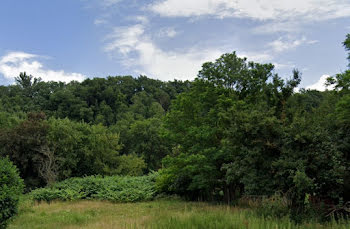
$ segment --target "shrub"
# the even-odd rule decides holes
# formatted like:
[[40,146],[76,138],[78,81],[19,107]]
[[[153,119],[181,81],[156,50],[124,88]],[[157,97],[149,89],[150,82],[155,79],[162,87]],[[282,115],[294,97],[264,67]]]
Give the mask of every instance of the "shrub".
[[10,218],[17,214],[18,208],[19,197],[23,191],[24,187],[23,181],[20,177],[17,168],[6,158],[0,158],[0,228],[5,228]]
[[289,206],[288,199],[280,194],[281,193],[276,193],[276,194],[268,198],[263,198],[261,201],[260,205],[257,209],[258,216],[259,215],[268,218],[281,218],[285,217],[289,215]]
[[156,195],[155,180],[158,173],[154,173],[147,176],[132,177],[128,176],[123,177],[119,176],[108,176],[104,177],[100,176],[92,176],[81,178],[71,178],[55,184],[47,188],[36,189],[30,193],[31,197],[36,201],[43,201],[64,200],[62,201],[71,200],[89,199],[106,200],[116,202],[131,202],[152,200]]

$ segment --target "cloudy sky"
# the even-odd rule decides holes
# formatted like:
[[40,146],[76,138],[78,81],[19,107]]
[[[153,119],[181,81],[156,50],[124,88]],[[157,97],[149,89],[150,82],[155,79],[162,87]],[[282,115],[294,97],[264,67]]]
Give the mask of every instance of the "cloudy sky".
[[161,0],[6,0],[0,0],[0,85],[13,84],[13,78],[23,71],[47,81],[51,80],[68,82],[72,80],[80,81],[86,78],[114,75],[131,75],[136,76],[143,74],[149,77],[163,80],[184,79],[194,79],[204,62],[216,60],[221,54],[236,51],[239,56],[246,56],[249,60],[265,63],[275,63],[277,73],[284,78],[290,77],[293,68],[297,68],[304,74],[300,87],[322,89],[324,80],[327,75],[333,75],[346,69],[346,54],[341,44],[346,34],[350,32],[350,0]]

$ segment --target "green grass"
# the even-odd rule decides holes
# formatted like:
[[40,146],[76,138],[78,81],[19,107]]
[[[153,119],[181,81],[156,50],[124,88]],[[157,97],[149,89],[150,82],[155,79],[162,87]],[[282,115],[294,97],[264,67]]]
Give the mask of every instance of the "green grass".
[[292,223],[288,218],[278,220],[276,219],[259,217],[251,210],[225,206],[226,205],[212,205],[207,203],[193,202],[186,202],[178,200],[159,200],[150,202],[132,203],[114,203],[103,201],[90,200],[68,201],[60,201],[48,203],[34,203],[28,200],[22,200],[20,206],[20,211],[18,216],[9,224],[9,229],[22,228],[20,229],[33,228],[62,228],[66,229],[83,228],[101,228],[105,229],[114,228],[175,228],[189,228],[193,229],[198,228],[243,228],[258,229],[308,228],[339,228],[346,229],[350,228],[350,222],[341,222],[337,223],[333,222],[323,225],[316,223],[307,223],[297,226]]

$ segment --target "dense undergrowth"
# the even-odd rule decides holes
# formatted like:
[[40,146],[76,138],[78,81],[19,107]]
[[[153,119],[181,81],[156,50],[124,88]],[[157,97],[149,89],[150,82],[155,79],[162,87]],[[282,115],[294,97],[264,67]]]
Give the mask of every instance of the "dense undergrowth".
[[[159,177],[158,173],[152,173],[146,176],[130,177],[132,176],[89,176],[81,178],[71,178],[54,184],[45,188],[36,189],[26,195],[25,198],[37,202],[44,202],[51,203],[57,201],[99,200],[120,203],[148,201],[158,199],[167,199],[180,198],[175,196],[170,196],[162,192],[156,184],[156,181]],[[326,216],[327,209],[320,209],[316,206],[310,203],[302,214],[303,218],[295,219],[292,211],[291,204],[287,197],[279,193],[270,197],[252,198],[248,196],[241,198],[237,201],[228,205],[222,202],[212,202],[218,204],[224,204],[228,207],[235,206],[241,209],[248,209],[253,212],[258,217],[266,219],[282,219],[286,218],[290,219],[294,222],[299,223],[311,220],[315,222],[329,222],[333,216],[344,218],[347,215],[334,215]],[[179,221],[180,225],[182,219],[172,218],[171,220]],[[202,217],[196,214],[192,220],[197,221],[196,217]]]
[[155,197],[156,193],[155,183],[156,173],[146,176],[133,177],[125,176],[126,177],[118,176],[108,176],[104,177],[100,176],[92,176],[81,178],[71,178],[55,184],[49,187],[37,189],[31,192],[29,195],[34,201],[46,201],[61,200],[65,201],[70,200],[93,199],[100,200],[106,200],[116,202],[125,202],[146,201],[151,200]]

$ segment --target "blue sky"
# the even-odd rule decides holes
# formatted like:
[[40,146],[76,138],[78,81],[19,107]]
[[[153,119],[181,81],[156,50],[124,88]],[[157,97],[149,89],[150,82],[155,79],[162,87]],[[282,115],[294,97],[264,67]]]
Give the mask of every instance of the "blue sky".
[[23,71],[47,81],[51,80],[60,81],[80,80],[93,77],[105,77],[111,75],[131,75],[136,76],[143,74],[149,77],[164,80],[183,79],[194,79],[204,61],[213,61],[225,53],[236,51],[239,56],[245,56],[250,60],[265,63],[274,63],[278,74],[284,78],[291,76],[292,69],[297,68],[303,73],[301,87],[323,90],[323,82],[326,77],[345,70],[347,64],[345,51],[341,44],[346,34],[350,32],[350,0],[168,0],[39,0],[0,0],[0,85],[13,84],[13,78]]

